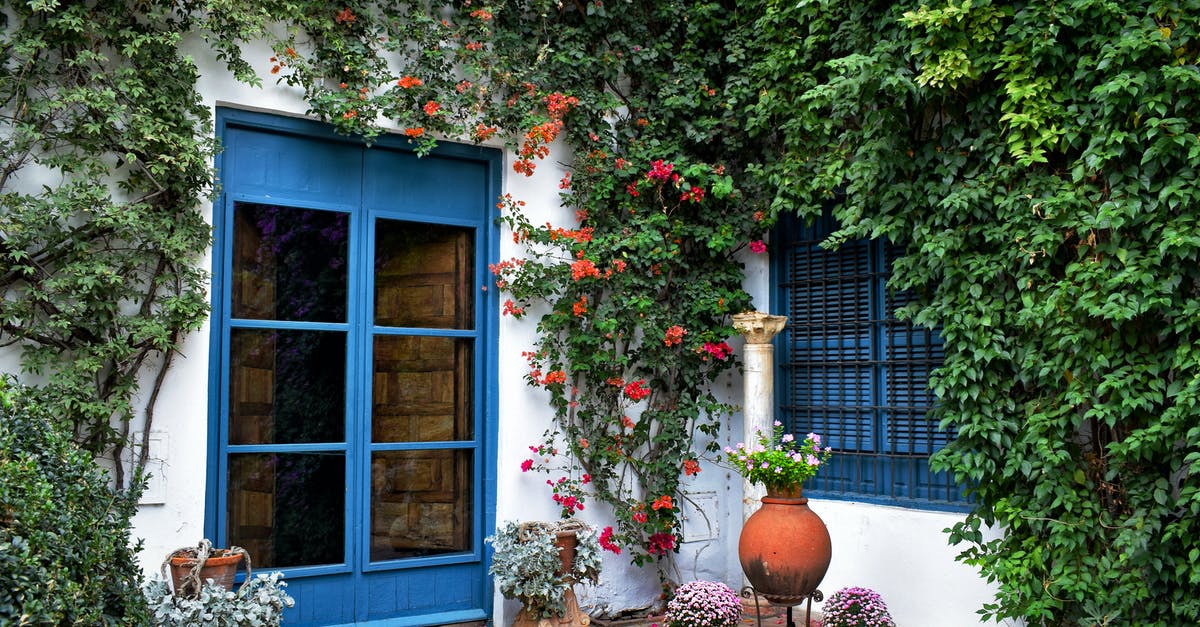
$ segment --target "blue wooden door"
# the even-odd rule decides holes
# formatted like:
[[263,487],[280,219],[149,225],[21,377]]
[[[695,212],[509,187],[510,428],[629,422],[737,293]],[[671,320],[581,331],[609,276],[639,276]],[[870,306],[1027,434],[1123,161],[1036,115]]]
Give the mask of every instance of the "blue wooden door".
[[285,618],[292,625],[387,624],[434,625],[487,618],[492,601],[482,538],[494,527],[495,303],[484,289],[487,262],[497,245],[492,205],[498,194],[499,157],[496,151],[452,145],[420,159],[399,140],[384,139],[369,148],[310,122],[222,109],[217,118],[224,151],[218,163],[220,195],[214,211],[215,226],[209,495],[205,531],[220,544],[246,547],[257,569],[283,570],[297,605]]

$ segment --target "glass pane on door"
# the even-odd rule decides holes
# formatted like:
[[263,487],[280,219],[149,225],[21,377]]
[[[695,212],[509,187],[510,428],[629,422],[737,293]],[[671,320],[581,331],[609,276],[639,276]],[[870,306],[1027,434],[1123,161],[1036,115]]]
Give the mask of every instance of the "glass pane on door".
[[239,329],[231,330],[229,432],[230,444],[276,444],[344,441],[346,338],[345,332]]
[[370,552],[372,561],[376,561],[468,551],[472,549],[473,455],[471,450],[413,450],[376,452],[372,457],[371,473]]
[[234,210],[234,231],[232,264],[233,276],[231,301],[233,318],[302,321],[346,322],[349,216],[343,213],[238,202]]
[[374,298],[375,324],[382,326],[451,329],[468,329],[472,327],[474,291],[474,262],[473,229],[452,226],[379,219],[376,223]]
[[374,339],[372,393],[372,441],[379,443],[469,440],[473,438],[473,340],[447,337],[377,335]]
[[228,500],[228,538],[231,545],[243,547],[251,553],[254,567],[278,568],[282,567],[342,563],[344,559],[345,459],[343,453],[244,453],[229,455]]

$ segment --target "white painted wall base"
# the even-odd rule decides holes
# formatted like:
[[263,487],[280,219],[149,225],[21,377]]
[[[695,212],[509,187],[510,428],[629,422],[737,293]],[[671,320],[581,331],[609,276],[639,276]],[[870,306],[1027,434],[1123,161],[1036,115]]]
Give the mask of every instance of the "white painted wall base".
[[961,548],[949,545],[947,535],[942,530],[962,520],[962,514],[917,510],[852,502],[810,499],[810,506],[825,522],[831,535],[833,550],[831,566],[819,589],[827,596],[841,587],[856,586],[871,588],[880,594],[900,627],[967,627],[986,624],[975,611],[993,599],[994,589],[972,568],[954,560]]

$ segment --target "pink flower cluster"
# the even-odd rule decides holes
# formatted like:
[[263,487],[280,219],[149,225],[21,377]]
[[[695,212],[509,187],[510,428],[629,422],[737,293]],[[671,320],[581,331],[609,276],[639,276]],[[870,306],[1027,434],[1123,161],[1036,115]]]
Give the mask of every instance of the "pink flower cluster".
[[726,342],[723,341],[718,343],[705,342],[699,350],[707,353],[718,360],[724,360],[728,358],[731,353],[732,349]]
[[646,178],[650,180],[655,180],[663,182],[670,180],[673,182],[678,182],[680,178],[678,173],[673,172],[673,164],[664,162],[662,159],[651,162],[651,170],[647,173]]
[[613,541],[614,533],[613,526],[607,526],[602,532],[598,540],[601,547],[605,550],[611,551],[615,554],[621,554],[621,548]]

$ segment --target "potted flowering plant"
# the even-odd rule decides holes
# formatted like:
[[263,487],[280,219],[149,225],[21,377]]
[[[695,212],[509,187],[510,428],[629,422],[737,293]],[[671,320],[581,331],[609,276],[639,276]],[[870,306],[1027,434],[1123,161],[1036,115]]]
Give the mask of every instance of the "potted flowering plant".
[[879,594],[871,589],[859,587],[846,587],[836,591],[825,600],[823,607],[823,626],[828,627],[895,627],[896,624]]
[[738,595],[728,586],[723,583],[706,581],[693,581],[680,586],[667,606],[665,618],[668,627],[735,627],[740,624],[742,608]]
[[725,460],[751,482],[767,487],[767,495],[761,498],[762,506],[745,521],[739,540],[739,558],[747,578],[756,591],[773,604],[793,605],[812,597],[829,566],[832,554],[831,540],[824,522],[809,506],[801,491],[801,483],[814,475],[831,454],[829,447],[822,447],[820,435],[811,432],[799,443],[791,433],[784,433],[782,423],[776,420],[771,435],[758,432],[758,441],[750,444],[739,443],[736,448],[725,448]]
[[759,429],[757,442],[747,445],[740,442],[736,448],[725,447],[726,460],[742,475],[752,483],[764,485],[770,492],[789,493],[800,488],[802,483],[816,474],[822,464],[829,459],[832,450],[828,447],[822,448],[821,436],[810,432],[803,441],[797,441],[792,434],[783,432],[783,424],[776,420],[771,434],[763,434]]

